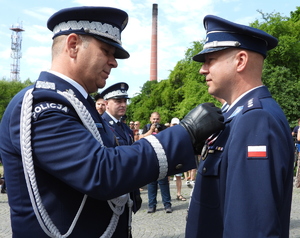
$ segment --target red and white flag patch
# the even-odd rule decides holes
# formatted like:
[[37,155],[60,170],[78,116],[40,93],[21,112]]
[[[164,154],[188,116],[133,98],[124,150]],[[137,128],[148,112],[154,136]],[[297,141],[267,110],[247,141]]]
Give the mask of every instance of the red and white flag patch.
[[250,157],[267,157],[266,145],[265,147],[265,145],[263,146],[248,146],[248,151],[247,156]]

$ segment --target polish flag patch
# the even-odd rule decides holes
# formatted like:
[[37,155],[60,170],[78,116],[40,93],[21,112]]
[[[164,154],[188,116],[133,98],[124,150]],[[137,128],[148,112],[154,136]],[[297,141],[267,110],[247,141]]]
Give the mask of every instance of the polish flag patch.
[[261,157],[259,158],[263,157],[267,157],[267,155],[266,146],[248,146],[248,154],[247,152],[248,157],[253,157],[251,158],[255,157],[256,158]]

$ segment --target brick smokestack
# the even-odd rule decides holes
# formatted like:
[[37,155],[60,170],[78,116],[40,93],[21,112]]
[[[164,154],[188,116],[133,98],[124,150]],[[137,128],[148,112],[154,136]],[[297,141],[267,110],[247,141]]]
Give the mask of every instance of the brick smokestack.
[[150,71],[150,81],[158,80],[157,79],[157,24],[158,8],[158,4],[153,4],[152,15],[152,28],[151,47],[151,52]]

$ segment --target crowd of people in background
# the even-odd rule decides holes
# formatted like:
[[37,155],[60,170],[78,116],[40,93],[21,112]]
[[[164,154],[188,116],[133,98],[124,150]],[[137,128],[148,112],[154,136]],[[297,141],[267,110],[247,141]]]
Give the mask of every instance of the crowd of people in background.
[[[130,144],[140,139],[150,135],[154,135],[170,127],[178,125],[181,121],[176,117],[172,118],[170,122],[161,123],[160,113],[156,112],[151,113],[149,120],[150,122],[141,129],[141,125],[139,121],[132,121],[126,122],[126,113],[128,94],[127,96],[128,85],[125,83],[117,83],[104,90],[102,93],[97,94],[94,98],[95,102],[95,106],[100,115],[108,122],[115,133],[118,143],[125,144]],[[159,186],[164,207],[166,213],[173,213],[172,207],[170,189],[170,179],[175,181],[177,190],[176,199],[180,201],[184,201],[188,200],[181,194],[182,182],[183,178],[186,182],[186,186],[193,188],[195,181],[196,168],[183,173],[179,173],[172,176],[166,176],[165,178],[152,182],[147,185],[148,195],[148,213],[152,213],[156,212],[158,186]],[[125,133],[133,136],[132,142],[124,143],[119,128],[114,126],[119,120],[122,125],[122,131],[131,130],[133,133]],[[121,85],[126,86],[122,91]],[[112,103],[117,101],[114,105],[112,110]],[[140,192],[145,189],[140,188]],[[195,159],[198,159],[197,155]]]
[[[148,184],[148,213],[155,213],[156,209],[157,200],[156,199],[158,187],[158,184],[161,192],[162,200],[164,206],[167,213],[172,213],[170,189],[169,185],[171,180],[174,180],[176,185],[176,200],[183,201],[187,201],[187,199],[183,196],[181,192],[182,184],[182,180],[185,180],[186,187],[193,188],[195,183],[196,173],[196,168],[191,170],[190,170],[183,173],[179,173],[162,179]],[[156,112],[153,112],[150,117],[150,123],[145,125],[141,130],[139,121],[130,121],[129,126],[133,131],[135,137],[135,141],[150,135],[153,134],[157,134],[161,131],[170,127],[178,125],[180,122],[179,118],[176,117],[172,118],[170,122],[161,123],[160,113]],[[195,159],[198,159],[198,155],[196,155]]]

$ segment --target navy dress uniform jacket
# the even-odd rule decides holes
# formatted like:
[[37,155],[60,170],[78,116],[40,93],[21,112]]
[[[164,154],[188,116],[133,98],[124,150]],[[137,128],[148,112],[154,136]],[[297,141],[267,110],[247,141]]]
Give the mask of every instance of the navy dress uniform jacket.
[[109,115],[108,113],[104,112],[102,116],[105,122],[106,121],[110,128],[112,132],[116,135],[117,143],[120,145],[131,145],[134,141],[134,137],[133,132],[125,123],[121,122],[119,127]]
[[[119,121],[120,125],[116,124],[112,118],[111,118],[107,112],[104,112],[101,117],[102,117],[105,122],[107,122],[107,123],[109,127],[116,137],[116,141],[117,145],[130,145],[134,142],[133,138],[133,131],[124,123]],[[134,214],[138,210],[139,210],[141,206],[142,200],[140,196],[140,191],[139,189],[135,189],[134,191],[130,193],[130,196],[134,203],[133,206],[133,210]]]
[[207,157],[200,161],[194,190],[189,211],[185,237],[190,238],[212,237],[217,238],[259,238],[272,237],[289,238],[290,205],[291,206],[293,176],[293,143],[289,126],[282,110],[271,96],[267,88],[263,86],[255,89],[244,96],[228,111],[224,114],[225,122],[225,128],[209,148]]
[[[112,216],[112,212],[106,200],[108,200],[130,192],[158,179],[159,173],[159,156],[155,151],[153,145],[146,139],[140,140],[131,146],[119,146],[115,148],[115,139],[107,124],[100,117],[91,98],[85,99],[79,91],[67,82],[49,72],[41,72],[38,81],[45,81],[55,83],[56,90],[65,91],[71,89],[79,100],[86,106],[98,128],[105,146],[101,147],[99,143],[85,127],[69,101],[51,89],[35,88],[33,93],[32,147],[34,166],[38,188],[44,205],[49,215],[61,234],[65,234],[78,210],[84,194],[88,195],[85,206],[73,231],[69,237],[100,237],[106,229]],[[0,128],[0,150],[5,169],[9,203],[11,210],[11,221],[13,236],[19,238],[48,237],[42,230],[33,211],[25,181],[20,151],[20,111],[25,89],[16,95],[9,104],[3,117]],[[192,145],[189,135],[183,127],[179,126],[171,130],[167,130],[156,136],[164,150],[168,164],[167,176],[173,174],[191,169],[194,165],[194,158]],[[128,209],[121,217],[113,237],[118,238],[128,237]]]

